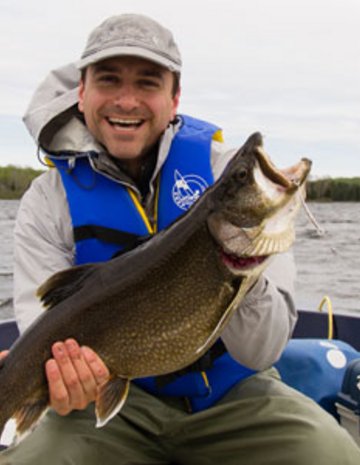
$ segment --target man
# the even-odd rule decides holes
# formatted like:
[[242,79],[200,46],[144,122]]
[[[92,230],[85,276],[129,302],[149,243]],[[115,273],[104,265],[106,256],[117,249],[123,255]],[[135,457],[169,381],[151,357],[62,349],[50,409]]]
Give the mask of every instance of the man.
[[[177,115],[180,93],[181,58],[171,33],[149,18],[139,15],[123,15],[110,18],[93,31],[78,66],[81,74],[71,65],[51,74],[35,95],[25,120],[35,139],[56,167],[37,179],[22,199],[15,231],[15,308],[20,330],[26,328],[42,310],[34,295],[37,287],[53,273],[75,264],[106,260],[127,244],[107,244],[101,230],[153,233],[175,219],[177,214],[169,200],[158,204],[158,192],[169,192],[173,181],[166,173],[169,163],[176,163],[186,157],[195,173],[212,181],[219,176],[234,152],[225,148],[217,127],[205,122]],[[222,462],[229,464],[356,464],[360,454],[354,443],[332,418],[311,401],[282,384],[271,366],[279,357],[292,331],[296,318],[292,296],[294,271],[291,255],[285,254],[277,258],[249,292],[221,336],[226,356],[235,364],[259,372],[228,386],[221,400],[213,401],[210,388],[204,395],[211,403],[204,408],[199,393],[186,396],[183,378],[177,380],[179,391],[166,396],[149,390],[141,381],[135,383],[121,412],[101,429],[95,429],[92,404],[98,387],[108,376],[107,367],[91,348],[79,346],[75,340],[59,341],[52,348],[53,358],[46,363],[51,409],[36,431],[17,446],[9,449],[0,456],[0,464],[131,464],[163,464],[172,462],[201,465]],[[226,382],[226,369],[222,366],[215,382],[223,388]],[[189,157],[179,137],[187,130],[186,143],[195,153]],[[194,382],[202,374],[194,372],[190,377]],[[221,362],[222,355],[212,357]]]

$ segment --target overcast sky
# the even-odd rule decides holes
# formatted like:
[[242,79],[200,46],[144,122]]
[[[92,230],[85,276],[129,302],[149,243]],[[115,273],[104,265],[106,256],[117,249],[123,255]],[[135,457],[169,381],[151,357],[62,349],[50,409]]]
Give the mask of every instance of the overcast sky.
[[0,0],[0,165],[13,164],[24,166],[41,167],[36,157],[36,147],[20,120],[36,87],[49,70],[78,59],[85,44],[88,33],[109,15],[131,12],[148,14],[172,30],[181,50],[183,59],[182,100],[179,111],[214,122],[223,128],[226,141],[231,146],[240,146],[252,132],[261,131],[265,137],[265,148],[275,163],[283,167],[295,163],[302,155],[313,159],[313,175],[318,176],[360,176],[360,0],[183,0],[179,2],[163,0],[62,0]]

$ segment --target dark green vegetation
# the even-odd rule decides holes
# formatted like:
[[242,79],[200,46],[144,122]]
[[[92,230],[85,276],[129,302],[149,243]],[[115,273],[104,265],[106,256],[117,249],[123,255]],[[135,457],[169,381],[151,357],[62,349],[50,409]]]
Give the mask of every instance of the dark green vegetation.
[[310,181],[307,186],[307,200],[326,201],[360,201],[360,177],[355,177],[353,178],[326,178]]
[[9,165],[5,167],[0,167],[0,199],[19,199],[23,194],[29,186],[32,180],[44,171],[40,170],[36,170],[31,168],[22,168]]
[[[360,177],[352,178],[324,178],[307,182],[307,200],[326,201],[360,201]],[[21,168],[10,165],[5,167],[0,167],[0,199],[19,199],[28,187],[34,178],[43,172],[43,170],[37,170],[30,168]]]

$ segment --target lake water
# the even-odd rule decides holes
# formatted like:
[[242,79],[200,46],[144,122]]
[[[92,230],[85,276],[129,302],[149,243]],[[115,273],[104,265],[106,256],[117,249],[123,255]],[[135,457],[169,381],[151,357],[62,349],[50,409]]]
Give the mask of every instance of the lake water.
[[299,308],[316,310],[320,300],[325,294],[331,298],[335,312],[360,312],[360,203],[333,202],[331,203],[309,203],[308,205],[318,222],[325,231],[324,236],[319,236],[303,211],[301,213],[297,222],[297,237],[294,248],[298,271],[297,290],[297,303]]
[[19,201],[12,201],[0,200],[0,320],[1,320],[13,317],[12,302],[11,295],[12,297],[13,265],[13,229],[16,215],[19,204]]
[[[303,210],[300,214],[297,223],[297,238],[294,248],[298,271],[296,300],[298,308],[316,310],[323,296],[326,295],[330,297],[335,312],[360,312],[360,203],[312,203],[308,206],[326,233],[321,236],[317,235],[315,228],[309,221]],[[0,200],[0,320],[13,317],[11,293],[12,295],[13,229],[19,202]]]

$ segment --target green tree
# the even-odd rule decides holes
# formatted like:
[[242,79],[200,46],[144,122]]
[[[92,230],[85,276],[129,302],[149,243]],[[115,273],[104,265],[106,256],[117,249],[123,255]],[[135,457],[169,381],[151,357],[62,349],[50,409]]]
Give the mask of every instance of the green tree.
[[0,167],[0,199],[16,199],[20,198],[27,189],[34,178],[41,174],[43,171],[30,168],[22,168],[10,165],[4,167]]

